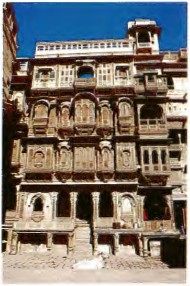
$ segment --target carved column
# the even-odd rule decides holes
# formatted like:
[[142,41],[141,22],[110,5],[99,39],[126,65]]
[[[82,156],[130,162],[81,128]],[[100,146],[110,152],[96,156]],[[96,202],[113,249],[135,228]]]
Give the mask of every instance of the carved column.
[[78,193],[74,192],[71,192],[70,194],[71,208],[71,217],[74,221],[76,218],[76,205],[77,197]]
[[52,219],[54,220],[56,218],[57,204],[57,199],[58,193],[56,192],[52,192]]
[[142,256],[143,256],[143,244],[141,236],[138,236],[139,250],[139,255]]
[[149,238],[145,237],[143,239],[143,256],[146,257],[148,256],[148,239]]
[[141,196],[139,204],[140,212],[139,213],[140,217],[139,215],[140,225],[140,227],[143,227],[144,223],[143,224],[144,220],[144,202],[145,196]]
[[98,219],[99,215],[99,199],[100,193],[98,192],[94,192],[92,193],[93,207],[93,225],[96,226],[96,223]]
[[50,232],[48,232],[47,235],[47,250],[51,250],[52,246],[53,234]]
[[14,232],[12,234],[11,249],[10,254],[16,254],[17,252],[18,237],[18,233]]
[[114,222],[118,222],[119,218],[118,217],[118,192],[112,192],[113,207],[113,212]]
[[16,218],[19,218],[20,212],[20,191],[19,193],[20,189],[20,185],[16,185]]
[[74,254],[73,253],[74,249],[74,233],[69,233],[68,236],[68,255]]
[[174,212],[174,208],[173,204],[172,197],[171,195],[167,195],[164,197],[168,200],[167,201],[169,207],[171,218],[171,220],[172,228],[175,229],[175,221]]
[[98,234],[94,232],[93,237],[93,247],[94,255],[96,255],[98,251]]
[[116,233],[114,235],[114,255],[117,255],[119,251],[119,235],[120,234]]

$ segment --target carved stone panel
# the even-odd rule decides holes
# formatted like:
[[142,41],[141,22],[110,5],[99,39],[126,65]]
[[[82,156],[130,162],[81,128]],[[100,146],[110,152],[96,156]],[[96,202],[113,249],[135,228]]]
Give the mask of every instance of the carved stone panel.
[[120,101],[118,107],[118,127],[120,134],[127,134],[132,135],[134,132],[134,119],[132,105],[125,101]]
[[51,145],[29,145],[28,147],[27,158],[26,169],[29,170],[34,171],[34,170],[38,172],[45,170],[51,170],[53,166],[53,146]]
[[128,172],[135,171],[136,169],[136,160],[135,151],[135,147],[134,143],[116,143],[116,170],[119,172]]
[[85,171],[87,172],[91,172],[95,170],[95,147],[91,147],[87,146],[88,147],[75,147],[74,150],[74,171],[77,172],[81,172]]
[[75,103],[75,110],[74,115],[75,125],[75,129],[79,135],[86,134],[91,135],[95,127],[95,103],[89,99],[85,98],[83,99],[77,100]]

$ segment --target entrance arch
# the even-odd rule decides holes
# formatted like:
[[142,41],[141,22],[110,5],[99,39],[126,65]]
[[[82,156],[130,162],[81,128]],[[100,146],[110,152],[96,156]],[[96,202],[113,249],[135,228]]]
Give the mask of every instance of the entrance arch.
[[91,194],[86,192],[82,192],[77,195],[76,211],[76,218],[80,220],[85,220],[89,222],[91,221],[93,211],[92,204]]

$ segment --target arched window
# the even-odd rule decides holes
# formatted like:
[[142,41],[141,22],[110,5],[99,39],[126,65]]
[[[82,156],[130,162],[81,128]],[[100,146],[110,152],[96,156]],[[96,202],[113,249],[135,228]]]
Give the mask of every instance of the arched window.
[[104,124],[108,124],[109,122],[109,111],[107,107],[103,107],[102,110],[102,123]]
[[69,109],[67,107],[63,107],[62,111],[62,115],[63,125],[67,125],[69,122]]
[[43,198],[39,197],[35,199],[37,200],[34,201],[34,204],[33,211],[43,211],[43,204],[42,199]]
[[161,150],[161,160],[162,164],[166,164],[167,162],[166,163],[167,158],[166,151],[165,150]]
[[128,103],[124,102],[123,101],[120,105],[120,116],[130,116],[131,114],[130,105]]
[[82,66],[84,67],[80,67],[78,71],[78,78],[93,78],[94,76],[94,72],[92,68],[93,67],[86,66]]
[[103,166],[104,168],[108,168],[109,164],[109,153],[110,153],[108,149],[104,149],[103,152],[102,156],[103,154]]
[[141,43],[146,43],[150,42],[149,34],[148,33],[143,31],[144,32],[139,32],[138,37],[138,42]]
[[42,167],[43,165],[45,160],[45,156],[43,152],[41,151],[37,151],[34,155],[34,166],[38,168]]
[[37,118],[44,118],[48,117],[48,107],[46,105],[42,104],[37,104],[35,107],[34,117]]
[[144,164],[149,164],[149,154],[148,150],[144,150],[143,156],[143,160]]
[[128,214],[132,214],[132,206],[131,201],[128,197],[124,197],[122,200],[122,213],[123,215]]
[[152,163],[154,164],[158,164],[158,152],[155,150],[153,150],[152,153]]

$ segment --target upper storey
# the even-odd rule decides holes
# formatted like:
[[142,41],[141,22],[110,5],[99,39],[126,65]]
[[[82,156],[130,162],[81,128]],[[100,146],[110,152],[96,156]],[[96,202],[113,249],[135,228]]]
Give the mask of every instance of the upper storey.
[[36,46],[35,58],[60,57],[83,56],[83,55],[87,56],[88,55],[92,56],[99,55],[112,55],[114,52],[114,55],[126,55],[143,53],[154,54],[159,54],[159,49],[158,38],[160,34],[161,29],[157,26],[155,21],[139,19],[128,23],[127,39],[113,40],[99,40],[83,41],[61,42],[38,42]]

